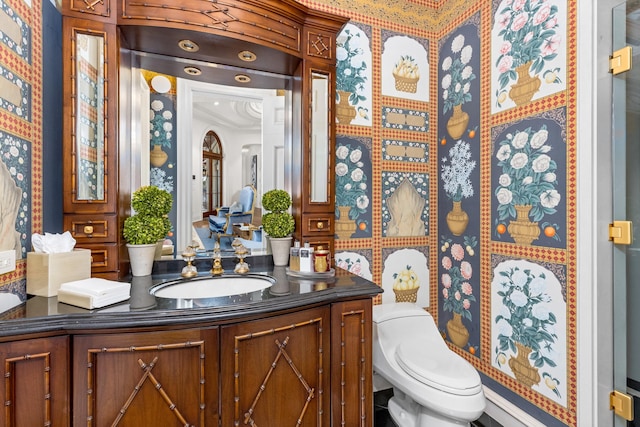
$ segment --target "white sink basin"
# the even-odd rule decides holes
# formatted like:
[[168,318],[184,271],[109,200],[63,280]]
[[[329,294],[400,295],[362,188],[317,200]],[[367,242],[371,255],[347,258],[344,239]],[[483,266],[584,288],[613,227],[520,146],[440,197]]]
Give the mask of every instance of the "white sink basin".
[[148,292],[155,297],[157,308],[178,309],[219,306],[262,300],[264,291],[276,283],[276,278],[259,274],[231,274],[226,276],[196,278],[192,279],[182,279],[161,283],[152,287]]
[[198,280],[193,280],[182,282],[178,282],[161,287],[152,293],[157,297],[175,299],[194,299],[223,297],[244,294],[260,291],[273,285],[274,279],[266,276],[262,277],[231,276],[227,277],[215,277]]

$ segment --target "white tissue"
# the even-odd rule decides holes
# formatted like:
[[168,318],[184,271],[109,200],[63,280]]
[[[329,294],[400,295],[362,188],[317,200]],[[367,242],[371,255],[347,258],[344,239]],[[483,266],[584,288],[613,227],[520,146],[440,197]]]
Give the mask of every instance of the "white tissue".
[[76,241],[68,230],[65,233],[59,234],[46,233],[43,235],[35,233],[32,236],[32,247],[35,252],[44,253],[58,253],[71,252],[75,248]]

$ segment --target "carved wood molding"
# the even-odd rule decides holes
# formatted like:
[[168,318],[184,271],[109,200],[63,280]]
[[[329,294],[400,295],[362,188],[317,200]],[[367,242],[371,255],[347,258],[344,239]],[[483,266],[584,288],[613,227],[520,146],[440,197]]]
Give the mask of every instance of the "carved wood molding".
[[[341,417],[342,423],[346,419],[345,408],[348,403],[345,398],[347,394],[346,390],[347,382],[346,372],[349,360],[357,360],[358,364],[357,369],[358,369],[360,406],[359,408],[361,420],[366,420],[367,411],[366,404],[366,374],[367,354],[365,346],[367,344],[365,327],[366,323],[366,314],[364,310],[353,310],[342,313],[340,325],[341,337],[341,350],[340,357],[341,375],[340,382],[341,386],[340,391],[341,403],[340,407],[342,412]],[[348,346],[346,340],[348,333],[346,326],[353,315],[360,324],[358,339],[361,345],[357,346],[359,353],[357,359],[352,355],[348,360],[346,350],[348,348],[354,349],[356,346]],[[354,332],[350,328],[349,331]]]
[[[92,348],[87,350],[87,427],[92,427],[94,420],[95,407],[97,400],[93,392],[95,383],[98,355],[108,353],[127,353],[136,352],[176,350],[190,348],[199,348],[200,371],[200,403],[200,416],[199,425],[204,425],[205,419],[205,348],[204,341],[188,341],[182,343],[153,345],[149,346],[140,346],[100,348],[96,349]],[[155,356],[151,362],[147,363],[139,357],[136,361],[143,373],[136,385],[133,389],[113,422],[112,427],[117,426],[145,382],[149,380],[175,416],[184,425],[196,425],[192,423],[188,423],[174,403],[172,398],[163,388],[160,381],[152,373],[153,368],[157,365],[159,356]]]
[[42,362],[44,379],[44,388],[43,392],[44,402],[44,425],[51,425],[51,401],[50,378],[50,352],[35,354],[26,354],[21,356],[5,359],[5,413],[6,427],[11,427],[11,421],[16,419],[14,412],[15,405],[13,393],[15,392],[19,378],[15,376],[16,369],[16,365],[21,362],[38,359]]

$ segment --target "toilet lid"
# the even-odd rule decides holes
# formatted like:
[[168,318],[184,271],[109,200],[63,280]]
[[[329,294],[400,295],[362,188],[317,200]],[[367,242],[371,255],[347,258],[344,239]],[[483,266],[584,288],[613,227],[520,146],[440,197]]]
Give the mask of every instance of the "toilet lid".
[[417,380],[425,384],[448,393],[459,395],[470,395],[478,393],[481,388],[481,381],[479,375],[473,366],[463,358],[448,349],[445,350],[430,348],[424,342],[404,342],[399,345],[396,351],[396,360],[403,370]]

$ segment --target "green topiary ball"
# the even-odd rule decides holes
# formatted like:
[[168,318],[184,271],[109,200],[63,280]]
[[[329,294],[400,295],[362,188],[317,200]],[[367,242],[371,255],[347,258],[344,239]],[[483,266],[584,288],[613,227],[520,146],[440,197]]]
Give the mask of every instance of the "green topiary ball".
[[134,192],[132,198],[132,206],[136,213],[137,214],[155,216],[161,217],[168,214],[172,207],[173,199],[171,195],[168,191],[159,189],[158,187],[152,186],[143,186]]
[[289,236],[295,230],[295,223],[292,215],[287,212],[270,212],[263,215],[262,220],[263,228],[267,235],[274,238],[280,238]]
[[262,204],[263,208],[269,211],[275,212],[279,212],[286,211],[291,205],[292,201],[290,196],[288,192],[284,190],[275,189],[266,192],[262,197]]

